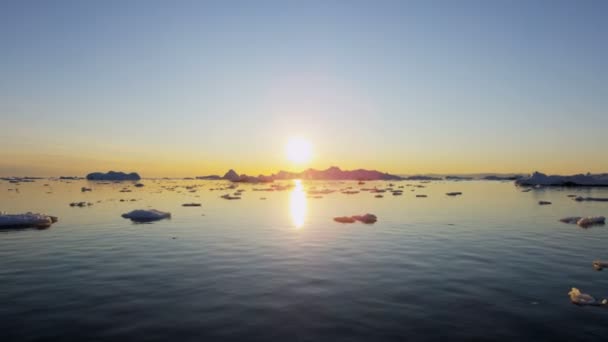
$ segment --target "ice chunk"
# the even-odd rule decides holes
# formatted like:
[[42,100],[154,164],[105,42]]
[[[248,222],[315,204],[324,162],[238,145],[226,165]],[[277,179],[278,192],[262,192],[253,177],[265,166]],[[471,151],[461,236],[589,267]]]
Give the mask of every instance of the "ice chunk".
[[185,203],[181,205],[184,207],[200,207],[201,205],[201,203]]
[[122,214],[122,217],[125,218],[130,219],[135,222],[146,222],[155,221],[163,219],[170,218],[171,216],[170,212],[165,212],[154,209],[148,210],[141,209],[139,210],[134,210],[128,213]]
[[567,217],[560,219],[560,221],[565,223],[572,224],[576,224],[584,228],[588,227],[592,225],[601,225],[605,223],[605,217],[602,216],[588,217],[572,216],[574,217]]
[[342,223],[354,223],[356,220],[352,217],[345,216],[341,217],[336,217],[335,216],[334,221]]
[[43,214],[28,212],[24,214],[7,214],[0,211],[0,228],[45,228],[49,227],[54,223],[58,221],[58,217]]
[[605,298],[601,302],[596,300],[593,296],[589,295],[590,294],[583,293],[578,289],[573,287],[569,293],[570,299],[573,304],[582,305],[593,305],[595,306],[608,304],[608,302]]
[[604,268],[608,268],[608,261],[595,260],[592,264],[594,268],[595,269],[599,271],[603,269]]
[[363,223],[370,224],[374,223],[377,221],[377,217],[375,215],[367,213],[368,214],[362,215],[358,215],[352,216],[352,218]]
[[553,203],[549,201],[539,201],[538,204],[541,205],[550,205]]
[[588,227],[592,225],[601,225],[605,224],[605,217],[601,216],[597,216],[595,217],[586,217],[582,218],[577,221],[577,225],[581,226],[582,227]]
[[446,194],[446,195],[451,196],[455,196],[462,195],[462,192],[449,192],[447,193]]
[[578,202],[585,201],[591,201],[604,202],[608,202],[608,198],[587,197],[578,196],[573,199],[576,201],[580,201]]
[[574,216],[572,217],[567,217],[560,219],[560,221],[566,223],[571,224],[575,224],[583,217],[578,216]]

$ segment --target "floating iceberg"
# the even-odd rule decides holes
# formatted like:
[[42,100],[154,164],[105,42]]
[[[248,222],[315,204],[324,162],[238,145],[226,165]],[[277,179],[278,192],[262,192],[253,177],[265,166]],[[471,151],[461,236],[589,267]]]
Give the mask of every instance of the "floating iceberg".
[[593,201],[604,202],[608,202],[608,198],[587,197],[586,197],[578,196],[574,198],[574,200],[579,202],[586,201]]
[[541,205],[550,205],[553,203],[549,201],[539,201],[538,204]]
[[93,204],[94,203],[87,202],[81,201],[83,202],[74,202],[70,203],[70,207],[79,207],[92,206]]
[[369,224],[375,223],[377,221],[377,217],[375,215],[371,214],[367,213],[369,214],[362,215],[346,216],[340,217],[336,217],[335,216],[334,221],[342,223],[353,223],[357,221],[364,223]]
[[44,214],[34,213],[30,212],[23,214],[7,214],[0,211],[0,228],[45,228],[49,227],[54,223],[58,221],[57,217]]
[[589,295],[590,294],[582,293],[578,288],[572,288],[568,294],[572,303],[578,305],[591,305],[595,306],[604,305],[608,304],[608,302],[605,298],[601,302],[596,300],[593,296]]
[[181,205],[184,207],[200,207],[201,205],[201,203],[185,203]]
[[342,223],[354,223],[356,220],[352,217],[345,216],[341,217],[336,217],[335,216],[334,221]]
[[571,217],[567,217],[560,219],[561,222],[571,224],[575,224],[583,217],[578,216],[575,216]]
[[604,268],[608,268],[608,261],[606,261],[594,260],[592,264],[594,268],[595,269],[599,271],[603,269]]
[[91,173],[86,176],[86,180],[93,180],[114,181],[139,180],[141,179],[140,175],[134,172],[132,173],[117,172],[113,171],[110,171],[106,173],[98,172]]
[[377,217],[375,215],[371,214],[367,213],[369,214],[362,215],[358,215],[352,216],[352,218],[363,223],[369,224],[374,223],[377,221]]
[[451,196],[455,196],[462,195],[462,192],[449,192],[447,193],[446,194],[446,195]]
[[522,178],[515,180],[515,185],[526,186],[608,186],[608,174],[599,174],[595,175],[589,174],[581,174],[568,176],[554,175],[548,175],[538,172],[534,172],[531,176]]
[[155,209],[147,210],[139,209],[141,210],[134,210],[128,213],[122,214],[122,217],[125,218],[130,219],[135,222],[148,222],[160,220],[170,218],[171,214],[168,212],[163,212]]
[[577,225],[581,226],[582,227],[588,227],[592,225],[601,225],[605,224],[605,217],[601,216],[596,216],[598,217],[589,217],[581,218],[581,219],[577,221]]
[[581,217],[576,216],[572,217],[567,217],[560,219],[560,221],[565,223],[572,224],[576,224],[581,227],[586,228],[593,225],[601,225],[605,224],[605,217],[601,216],[589,217]]

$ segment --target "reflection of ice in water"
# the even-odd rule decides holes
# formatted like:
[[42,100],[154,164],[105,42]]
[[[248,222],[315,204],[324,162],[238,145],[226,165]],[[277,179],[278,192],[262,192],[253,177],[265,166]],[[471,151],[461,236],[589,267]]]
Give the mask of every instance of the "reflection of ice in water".
[[290,209],[292,221],[296,228],[299,228],[303,226],[306,214],[307,207],[306,196],[301,183],[301,180],[295,180],[295,186],[294,190],[290,193]]

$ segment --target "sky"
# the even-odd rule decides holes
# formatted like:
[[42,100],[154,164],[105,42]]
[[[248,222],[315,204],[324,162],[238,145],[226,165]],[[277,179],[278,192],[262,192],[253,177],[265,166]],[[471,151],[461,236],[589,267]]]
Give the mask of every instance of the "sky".
[[[336,165],[345,169],[368,168],[399,174],[432,173],[531,172],[536,170],[553,173],[608,172],[608,1],[357,1],[229,1],[7,1],[0,1],[0,175],[76,175],[109,170],[136,171],[145,177],[223,174],[229,167],[247,175]],[[304,137],[313,147],[313,160],[296,165],[285,156],[285,146],[291,137]]]

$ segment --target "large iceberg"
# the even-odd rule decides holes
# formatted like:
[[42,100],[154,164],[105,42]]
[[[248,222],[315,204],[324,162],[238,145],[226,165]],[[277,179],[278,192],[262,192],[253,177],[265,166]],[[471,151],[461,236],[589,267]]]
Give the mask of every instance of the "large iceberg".
[[106,172],[108,173],[98,172],[90,173],[86,176],[87,180],[96,180],[111,181],[115,181],[140,180],[141,178],[139,174],[134,172],[130,173],[118,172],[112,171]]
[[23,214],[7,214],[0,211],[0,228],[48,228],[54,223],[58,221],[57,217],[44,214],[34,213],[30,212]]
[[608,186],[608,174],[581,174],[568,176],[554,175],[548,175],[538,172],[534,172],[531,176],[522,178],[515,180],[515,185],[526,186]]

